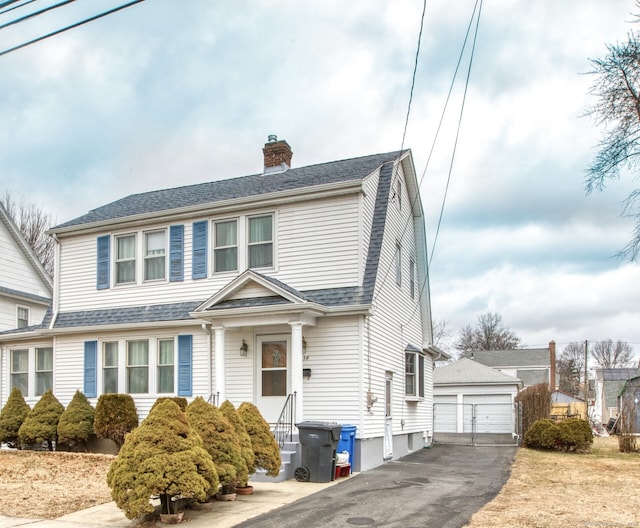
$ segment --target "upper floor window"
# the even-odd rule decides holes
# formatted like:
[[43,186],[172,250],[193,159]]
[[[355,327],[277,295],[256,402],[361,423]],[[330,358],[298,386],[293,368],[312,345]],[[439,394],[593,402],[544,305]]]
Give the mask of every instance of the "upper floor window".
[[273,215],[266,215],[264,216],[250,217],[248,224],[248,264],[249,268],[262,267],[269,267],[273,266]]
[[147,340],[127,341],[127,363],[126,367],[127,373],[127,393],[131,394],[144,393],[149,393],[149,344]]
[[28,357],[29,353],[28,349],[24,349],[20,350],[11,350],[10,355],[10,374],[11,388],[17,387],[21,392],[24,397],[28,397]]
[[41,396],[48,390],[53,389],[53,349],[49,347],[45,348],[36,348],[36,396]]
[[396,283],[401,286],[402,278],[402,253],[400,244],[396,242],[395,261],[395,269]]
[[116,284],[130,283],[135,282],[136,250],[135,251],[136,240],[136,236],[132,234],[130,235],[116,236],[116,252],[115,271],[116,275],[115,280]]
[[107,342],[103,343],[103,357],[102,361],[103,371],[103,393],[118,393],[118,341],[114,342]]
[[165,256],[166,254],[166,239],[164,231],[145,232],[144,279],[145,281],[164,279],[166,272]]
[[238,255],[237,224],[237,220],[229,220],[215,223],[214,236],[214,272],[220,272],[238,270]]
[[413,300],[415,297],[415,261],[412,259],[410,259],[409,264],[409,280],[410,296]]
[[17,306],[17,328],[23,328],[29,326],[29,308]]

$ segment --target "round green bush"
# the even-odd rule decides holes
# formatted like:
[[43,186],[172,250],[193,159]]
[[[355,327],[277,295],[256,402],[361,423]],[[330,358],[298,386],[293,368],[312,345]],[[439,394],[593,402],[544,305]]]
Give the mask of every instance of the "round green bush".
[[248,471],[246,463],[242,455],[239,438],[233,426],[225,417],[219,409],[213,405],[207,403],[202,397],[198,397],[188,405],[186,413],[190,423],[203,440],[204,447],[211,456],[217,471],[224,493],[233,493],[236,482],[248,482]]
[[137,412],[133,398],[127,394],[103,394],[99,398],[97,403],[94,424],[95,433],[99,437],[113,440],[118,446],[122,446],[126,435],[138,426],[138,417]]
[[244,424],[251,440],[251,443],[255,458],[255,465],[259,468],[266,469],[266,476],[278,476],[281,468],[281,457],[279,447],[271,430],[269,425],[254,404],[247,402],[243,402],[238,409],[238,413]]
[[77,390],[71,401],[61,416],[57,427],[58,442],[67,444],[71,446],[78,444],[86,444],[94,431],[95,410],[90,404],[85,395],[80,391]]
[[186,411],[188,404],[188,400],[184,397],[158,397],[152,407],[152,409],[157,405],[163,401],[168,400],[175,402],[180,408],[184,412]]
[[248,476],[255,473],[256,469],[255,458],[251,440],[244,423],[233,404],[228,399],[220,405],[220,410],[225,417],[233,426],[238,436],[241,449],[241,453],[247,468],[247,481],[243,481],[239,476],[238,481],[239,486],[244,487],[248,485]]
[[31,409],[24,399],[20,390],[15,386],[11,392],[9,398],[0,412],[0,443],[7,443],[9,447],[20,447],[19,436],[19,430]]
[[49,451],[53,451],[53,444],[57,439],[57,429],[60,418],[64,410],[63,406],[53,394],[50,389],[44,393],[40,399],[29,413],[19,430],[19,439],[22,444],[40,444],[47,441]]
[[559,447],[560,443],[560,430],[556,424],[550,419],[541,419],[536,421],[524,435],[524,445],[527,447],[541,449],[554,449]]
[[190,424],[186,416],[175,402],[163,401],[154,408],[140,426],[127,435],[123,445],[116,459],[112,462],[107,477],[107,483],[112,491],[112,498],[130,520],[147,513],[154,512],[154,508],[149,499],[159,496],[162,513],[176,513],[177,498],[204,500],[218,487],[218,477],[211,457],[204,448],[202,440]]
[[564,421],[559,424],[561,444],[563,450],[570,451],[581,451],[588,450],[593,442],[593,434],[592,429],[588,421],[577,418],[572,418]]

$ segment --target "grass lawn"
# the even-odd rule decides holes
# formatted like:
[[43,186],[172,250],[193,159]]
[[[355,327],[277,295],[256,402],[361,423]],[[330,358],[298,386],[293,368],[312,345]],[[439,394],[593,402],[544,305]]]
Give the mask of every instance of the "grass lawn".
[[589,528],[640,528],[640,453],[619,453],[617,437],[600,438],[596,437],[590,453],[580,454],[540,451],[522,448],[518,451],[510,478],[497,497],[473,516],[467,528]]

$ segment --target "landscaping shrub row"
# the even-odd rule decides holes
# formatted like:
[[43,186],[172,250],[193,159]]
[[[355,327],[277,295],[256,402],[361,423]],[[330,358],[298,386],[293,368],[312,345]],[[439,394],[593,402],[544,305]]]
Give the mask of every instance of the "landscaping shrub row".
[[531,448],[567,451],[584,451],[588,449],[593,442],[593,435],[592,430],[589,424],[586,420],[576,418],[572,418],[561,422],[556,423],[549,419],[541,419],[536,421],[524,435],[524,445]]

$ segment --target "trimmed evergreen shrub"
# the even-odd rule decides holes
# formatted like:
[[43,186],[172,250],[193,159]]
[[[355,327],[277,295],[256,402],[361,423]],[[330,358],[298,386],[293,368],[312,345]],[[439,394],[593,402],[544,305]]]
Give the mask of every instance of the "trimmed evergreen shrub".
[[53,451],[53,444],[57,439],[57,427],[61,416],[64,410],[64,407],[53,394],[51,390],[47,390],[29,413],[19,429],[19,439],[22,444],[42,443],[46,441],[49,451]]
[[559,424],[561,443],[563,450],[570,451],[583,451],[588,449],[593,442],[593,432],[588,421],[577,418],[572,418],[564,421]]
[[94,428],[97,436],[113,440],[119,447],[123,444],[126,434],[135,429],[138,425],[138,418],[137,411],[133,398],[127,394],[104,394],[99,397],[96,407],[94,423]]
[[76,391],[71,401],[61,416],[57,427],[58,442],[67,444],[71,446],[78,444],[83,444],[86,451],[86,445],[90,437],[94,432],[94,428],[95,410],[90,404],[85,395],[80,391]]
[[560,439],[561,433],[559,428],[551,419],[542,419],[535,422],[524,435],[524,445],[527,447],[541,449],[554,449],[560,447]]
[[162,401],[169,400],[175,402],[180,408],[184,412],[186,411],[188,404],[187,398],[183,397],[158,397],[152,407],[152,409]]
[[31,409],[24,399],[20,390],[14,386],[7,401],[0,412],[0,443],[7,443],[9,447],[20,447],[19,434],[19,430]]
[[190,423],[203,440],[204,447],[211,456],[217,471],[223,493],[233,493],[236,482],[246,482],[248,478],[248,471],[246,463],[242,455],[239,438],[232,424],[225,417],[220,410],[213,405],[207,403],[202,397],[198,397],[188,405],[186,413]]
[[275,477],[279,475],[281,464],[281,457],[279,447],[271,430],[268,424],[254,404],[247,402],[243,402],[238,409],[238,413],[244,423],[250,438],[255,458],[255,464],[257,468],[261,468],[266,470],[266,475]]
[[211,457],[204,448],[202,440],[190,424],[186,416],[175,402],[163,401],[154,408],[140,426],[127,435],[123,445],[116,459],[112,463],[107,475],[107,483],[111,489],[112,498],[130,520],[155,510],[149,500],[154,497],[160,497],[161,513],[177,513],[177,499],[186,498],[205,500],[218,486],[218,477]]
[[551,420],[545,419],[536,421],[523,438],[525,447],[544,449],[555,449],[565,451],[583,451],[588,449],[593,441],[593,434],[589,424],[586,420],[575,418],[571,418],[557,424]]
[[244,422],[240,417],[236,409],[230,401],[226,400],[220,407],[220,410],[228,421],[232,424],[238,436],[241,449],[241,453],[247,468],[247,480],[243,481],[239,476],[238,481],[238,486],[245,487],[248,483],[248,476],[256,472],[255,457],[253,450],[251,439],[246,429]]

